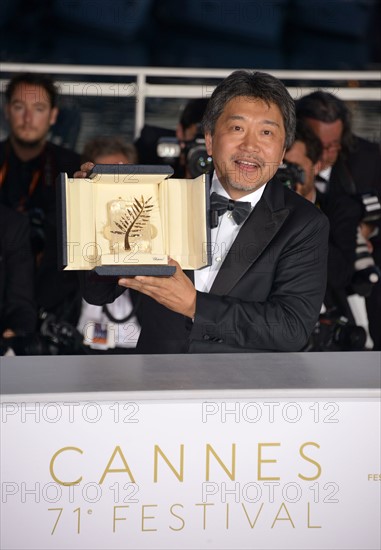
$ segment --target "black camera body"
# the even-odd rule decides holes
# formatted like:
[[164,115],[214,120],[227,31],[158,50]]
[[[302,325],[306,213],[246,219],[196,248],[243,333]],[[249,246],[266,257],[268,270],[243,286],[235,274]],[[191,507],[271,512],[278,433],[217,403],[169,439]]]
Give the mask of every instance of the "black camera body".
[[374,285],[380,283],[381,279],[381,270],[375,263],[373,256],[369,251],[366,239],[362,235],[360,229],[358,229],[355,256],[354,271],[350,285],[347,290],[348,294],[357,294],[361,296],[368,297],[371,295]]
[[277,178],[284,186],[289,188],[295,191],[297,184],[303,185],[305,182],[305,171],[297,164],[286,161],[284,161],[279,167],[276,173]]
[[212,157],[207,153],[204,136],[198,135],[193,140],[185,141],[180,141],[175,137],[165,137],[159,138],[156,151],[159,158],[166,164],[171,164],[182,157],[184,159],[184,163],[191,178],[195,178],[206,173],[210,173],[213,169]]
[[367,338],[365,329],[352,323],[345,317],[338,314],[336,308],[333,308],[320,315],[318,320],[311,335],[309,343],[304,351],[361,351],[365,349],[366,339]]
[[[347,289],[349,294],[359,294],[360,296],[369,297],[373,290],[374,284],[380,284],[381,278],[381,268],[377,266],[371,253],[368,248],[368,243],[362,234],[360,228],[358,228],[355,255],[354,274],[349,288]],[[365,223],[373,225],[377,224],[381,218],[381,206],[380,201],[376,193],[372,192],[358,194],[354,196],[360,203],[362,207],[362,214],[361,223]]]
[[45,311],[42,315],[42,320],[39,332],[17,336],[0,341],[0,347],[3,351],[0,354],[6,351],[6,349],[11,348],[17,356],[56,355],[63,355],[84,354],[83,335],[72,325],[66,322],[57,320],[53,314],[47,314]]
[[356,197],[360,203],[363,211],[361,219],[362,223],[366,223],[373,224],[377,222],[381,219],[381,205],[380,200],[378,196],[375,192],[369,191],[371,192],[357,194]]

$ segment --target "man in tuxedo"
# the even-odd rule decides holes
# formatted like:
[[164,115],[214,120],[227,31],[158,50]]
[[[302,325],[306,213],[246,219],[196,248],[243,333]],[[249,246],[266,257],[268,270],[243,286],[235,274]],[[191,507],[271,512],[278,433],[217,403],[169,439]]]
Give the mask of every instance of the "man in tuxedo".
[[[351,114],[344,102],[332,94],[325,92],[317,91],[303,97],[297,101],[296,106],[297,118],[304,119],[321,141],[323,146],[323,153],[321,159],[321,166],[316,185],[325,195],[327,204],[333,204],[337,197],[346,194],[353,195],[370,192],[376,194],[381,201],[381,156],[379,144],[368,141],[353,134],[351,127]],[[370,334],[374,344],[374,350],[381,350],[381,280],[373,288],[371,294],[366,299],[366,304]],[[381,224],[379,220],[373,223],[361,223],[361,230],[363,235],[369,242],[376,265],[381,266]]]
[[[175,274],[169,278],[148,277],[122,278],[115,284],[83,275],[83,295],[87,301],[99,304],[112,301],[126,288],[143,293],[141,308],[142,328],[137,350],[143,353],[192,353],[300,351],[306,343],[318,317],[326,286],[326,273],[328,222],[325,216],[311,203],[285,187],[274,177],[286,150],[294,140],[295,122],[294,102],[281,82],[269,74],[239,70],[233,73],[219,84],[209,100],[203,123],[208,154],[212,155],[215,168],[211,186],[211,201],[214,225],[211,231],[212,249],[212,264],[202,270],[186,274],[174,260],[169,262],[177,268]],[[92,164],[83,166],[78,176],[83,177]]]

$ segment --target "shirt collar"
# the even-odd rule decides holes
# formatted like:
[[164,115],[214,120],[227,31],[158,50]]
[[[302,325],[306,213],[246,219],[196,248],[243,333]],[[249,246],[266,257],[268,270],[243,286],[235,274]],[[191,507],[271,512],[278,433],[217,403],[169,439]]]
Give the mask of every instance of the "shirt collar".
[[328,182],[329,181],[332,169],[332,166],[330,166],[325,169],[320,171],[319,174],[322,178]]
[[[258,189],[236,200],[239,201],[246,202],[250,202],[252,209],[256,205],[262,196],[264,190],[267,184],[262,186]],[[211,188],[210,193],[215,192],[231,200],[231,198],[222,185],[219,180],[215,172],[214,172],[212,180]]]

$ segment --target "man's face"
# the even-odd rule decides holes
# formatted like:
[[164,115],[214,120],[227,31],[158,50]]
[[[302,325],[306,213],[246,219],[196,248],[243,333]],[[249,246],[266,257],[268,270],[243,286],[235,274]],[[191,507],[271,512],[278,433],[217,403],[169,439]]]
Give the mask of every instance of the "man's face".
[[296,191],[303,196],[306,197],[311,194],[314,188],[314,184],[315,174],[319,168],[315,165],[307,155],[306,145],[301,141],[295,141],[291,148],[285,152],[285,160],[296,164],[304,170],[305,174],[305,180],[304,184],[297,184]]
[[58,112],[57,108],[52,108],[49,96],[43,87],[29,84],[20,83],[15,89],[10,101],[6,106],[5,114],[10,126],[10,133],[14,140],[25,147],[32,147],[39,144],[45,140],[51,125],[55,123]]
[[316,119],[310,118],[306,118],[306,121],[317,137],[321,140],[323,147],[321,170],[325,169],[335,164],[341,149],[341,142],[343,130],[343,124],[341,120],[337,120],[331,123],[322,122]]
[[261,100],[250,97],[238,96],[227,103],[216,123],[214,135],[205,134],[207,153],[212,156],[217,175],[224,188],[234,200],[250,193],[267,183],[274,175],[283,159],[285,139],[285,131],[282,114],[275,104],[267,104]]

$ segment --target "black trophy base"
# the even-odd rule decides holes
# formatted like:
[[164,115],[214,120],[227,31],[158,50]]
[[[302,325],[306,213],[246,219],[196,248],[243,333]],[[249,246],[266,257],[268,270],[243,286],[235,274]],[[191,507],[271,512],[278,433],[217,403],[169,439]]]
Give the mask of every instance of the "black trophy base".
[[176,266],[160,265],[125,265],[121,266],[111,265],[105,265],[94,268],[94,272],[101,276],[125,277],[144,276],[170,277],[176,272]]

